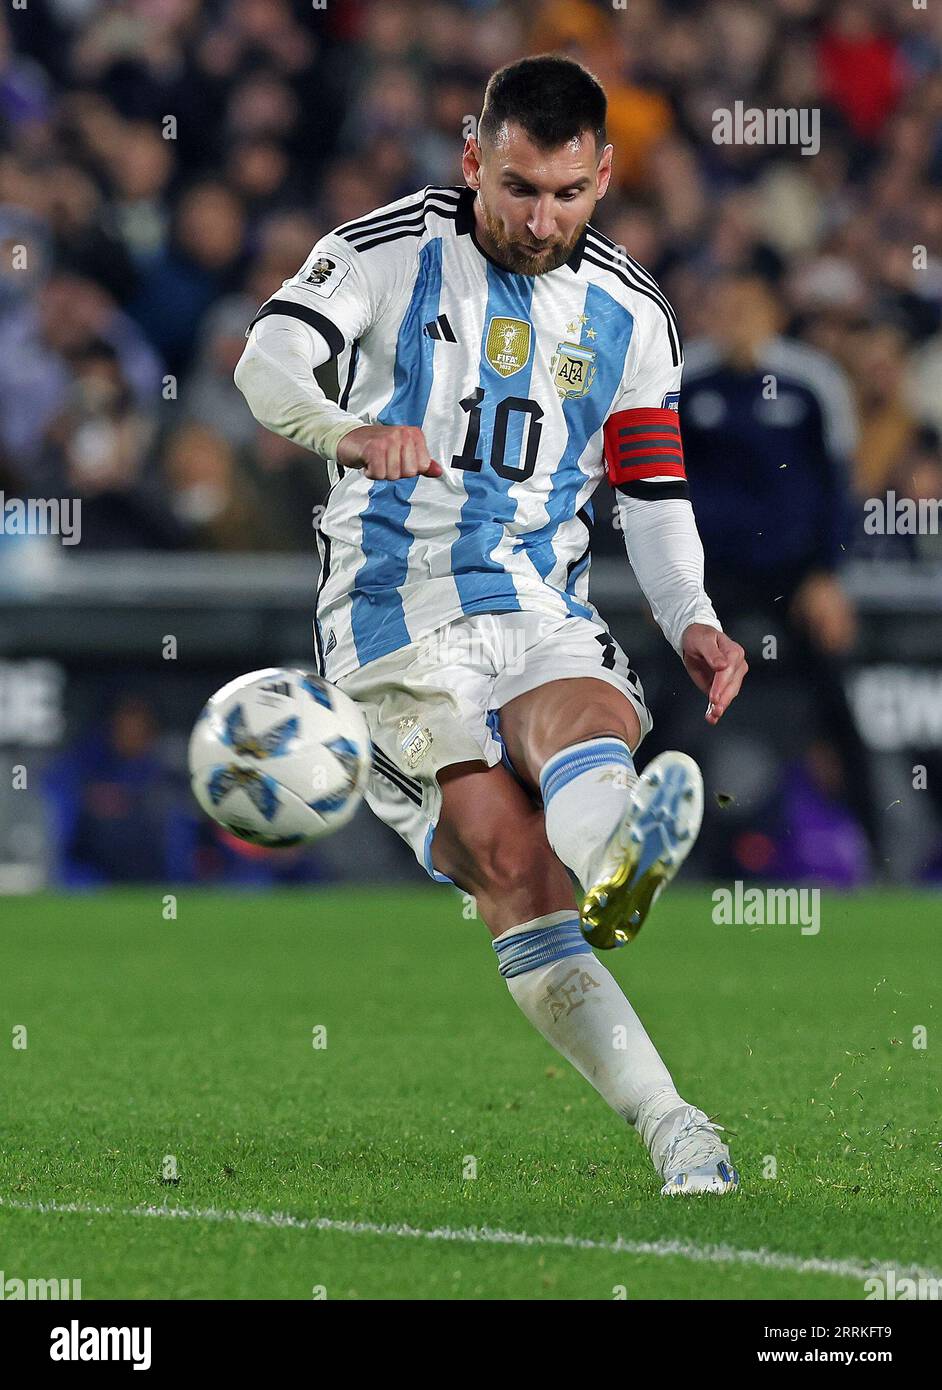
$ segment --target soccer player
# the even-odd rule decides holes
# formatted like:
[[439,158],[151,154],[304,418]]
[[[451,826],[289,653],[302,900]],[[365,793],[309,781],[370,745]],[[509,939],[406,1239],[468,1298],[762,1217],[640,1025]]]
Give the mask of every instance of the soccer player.
[[[668,1193],[727,1193],[739,1184],[728,1151],[705,1113],[684,1101],[631,1004],[589,947],[611,948],[632,939],[699,832],[703,795],[699,769],[684,753],[664,753],[637,776],[633,756],[652,722],[638,677],[588,598],[592,496],[606,477],[614,487],[631,564],[660,626],[709,702],[706,719],[715,725],[736,696],[747,668],[742,648],[724,634],[703,585],[703,554],[687,493],[678,412],[683,353],[674,313],[651,276],[587,222],[612,175],[604,91],[583,67],[561,56],[519,60],[490,77],[476,139],[468,137],[463,156],[464,187],[429,187],[331,231],[254,319],[234,378],[259,422],[328,459],[332,484],[318,536],[321,564],[314,637],[321,672],[359,702],[369,722],[375,759],[367,803],[410,844],[428,874],[474,895],[513,998],[530,1021],[638,1131]],[[312,371],[336,357],[340,401],[327,401]],[[580,915],[569,871],[586,893]]]

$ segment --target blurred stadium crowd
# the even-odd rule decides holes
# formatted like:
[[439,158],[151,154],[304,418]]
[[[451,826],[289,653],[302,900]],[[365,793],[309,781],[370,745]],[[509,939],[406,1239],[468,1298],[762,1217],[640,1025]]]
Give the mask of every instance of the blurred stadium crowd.
[[[582,60],[607,86],[617,185],[599,206],[595,223],[654,273],[673,299],[687,342],[712,329],[705,286],[727,269],[758,271],[770,286],[786,331],[830,353],[850,379],[860,430],[851,486],[861,498],[894,487],[901,496],[940,496],[942,409],[942,15],[891,0],[664,0],[633,0],[624,8],[597,0],[331,0],[321,10],[299,0],[34,0],[0,15],[0,244],[0,483],[8,494],[83,498],[83,548],[307,549],[326,480],[303,451],[257,428],[231,378],[256,306],[299,268],[318,234],[428,183],[459,183],[462,142],[492,69],[521,55],[555,49]],[[713,143],[713,110],[738,100],[748,105],[821,108],[821,150],[809,158],[796,147]],[[914,247],[926,247],[925,263],[914,267]]]
[[[0,491],[7,496],[81,498],[82,551],[312,551],[312,521],[327,492],[326,472],[304,451],[257,426],[231,378],[255,309],[301,266],[320,234],[427,184],[461,184],[460,156],[492,70],[523,55],[555,50],[578,58],[607,89],[616,178],[592,221],[657,276],[678,311],[692,376],[681,407],[694,501],[707,553],[707,582],[731,631],[746,597],[783,617],[800,685],[811,691],[819,737],[792,706],[786,723],[815,740],[785,765],[794,807],[762,843],[792,844],[791,859],[710,852],[713,873],[769,872],[859,882],[883,856],[863,749],[845,695],[841,664],[855,643],[855,616],[834,575],[845,557],[896,559],[908,570],[942,560],[940,535],[865,535],[864,500],[890,492],[918,500],[942,496],[942,5],[895,0],[434,0],[117,0],[35,0],[0,11]],[[48,771],[61,882],[76,884],[125,877],[242,878],[276,871],[195,825],[185,786],[174,791],[175,821],[158,808],[169,783],[152,711],[132,694]],[[795,384],[816,379],[817,435],[789,430],[788,410],[758,423],[746,443],[736,434],[738,373],[762,373],[762,343],[783,334]],[[796,145],[716,144],[713,112],[734,106],[818,109],[821,149],[811,157]],[[598,525],[592,549],[624,557],[615,526]],[[791,827],[810,827],[809,852],[796,859]],[[319,877],[324,866],[282,863],[281,874]],[[175,849],[143,862],[170,823]],[[666,717],[661,734],[693,745]],[[341,876],[347,849],[329,844]],[[839,442],[823,416],[840,415]]]

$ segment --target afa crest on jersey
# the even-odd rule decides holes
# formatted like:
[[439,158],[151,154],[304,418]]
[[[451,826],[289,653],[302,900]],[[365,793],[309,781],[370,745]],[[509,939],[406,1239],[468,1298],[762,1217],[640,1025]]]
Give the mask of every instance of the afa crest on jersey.
[[495,317],[490,320],[485,342],[485,357],[490,366],[503,377],[508,377],[523,369],[529,362],[532,332],[530,323],[519,319],[504,317]]
[[596,374],[596,351],[571,342],[562,342],[558,344],[551,362],[554,387],[562,399],[575,398],[586,395]]

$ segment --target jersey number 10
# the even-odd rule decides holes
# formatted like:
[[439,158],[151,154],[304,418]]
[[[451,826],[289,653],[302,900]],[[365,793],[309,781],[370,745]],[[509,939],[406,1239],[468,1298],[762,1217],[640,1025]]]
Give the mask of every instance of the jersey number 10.
[[[495,409],[493,434],[489,465],[500,476],[512,481],[523,481],[534,473],[542,426],[543,411],[537,402],[525,398],[509,397],[501,400]],[[468,427],[461,453],[452,456],[451,467],[469,471],[481,471],[484,460],[476,456],[481,424],[481,405],[485,396],[485,388],[477,387],[472,394],[458,403],[469,416]],[[509,415],[515,411],[530,417],[525,456],[522,465],[510,465],[504,462]]]

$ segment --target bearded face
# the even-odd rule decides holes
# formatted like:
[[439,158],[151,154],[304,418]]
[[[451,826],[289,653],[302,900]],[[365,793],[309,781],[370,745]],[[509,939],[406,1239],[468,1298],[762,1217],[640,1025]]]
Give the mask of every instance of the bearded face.
[[610,181],[612,148],[606,145],[599,157],[593,132],[586,131],[553,151],[538,147],[518,124],[505,123],[482,146],[469,137],[462,164],[468,185],[478,191],[475,203],[476,235],[481,246],[495,261],[514,273],[535,276],[557,269],[567,261]]

